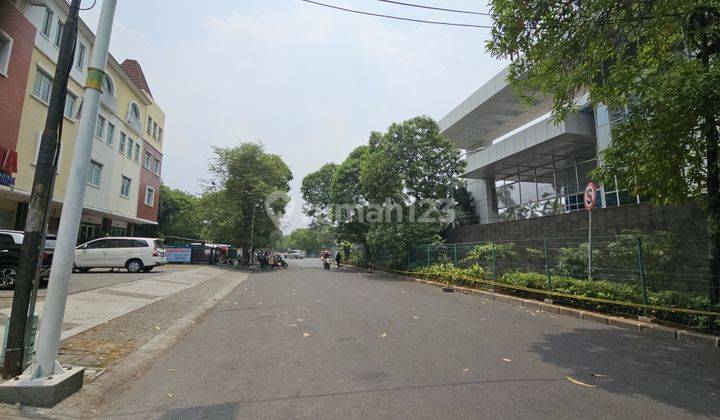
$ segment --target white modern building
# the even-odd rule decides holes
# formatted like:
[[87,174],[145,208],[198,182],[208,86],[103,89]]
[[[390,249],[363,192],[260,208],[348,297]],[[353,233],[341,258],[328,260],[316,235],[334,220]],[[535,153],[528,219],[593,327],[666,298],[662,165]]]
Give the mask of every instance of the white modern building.
[[[553,122],[551,116],[552,100],[538,97],[525,105],[507,82],[509,71],[505,68],[444,117],[439,123],[442,133],[459,148],[466,151],[466,167],[463,176],[475,200],[478,220],[482,224],[544,216],[575,211],[583,208],[583,192],[590,179],[589,172],[597,167],[601,153],[610,142],[610,126],[624,116],[624,112],[609,112],[605,106],[593,107],[588,105],[559,123]],[[601,185],[598,195],[598,208],[640,203],[640,198],[618,190],[612,185]]]

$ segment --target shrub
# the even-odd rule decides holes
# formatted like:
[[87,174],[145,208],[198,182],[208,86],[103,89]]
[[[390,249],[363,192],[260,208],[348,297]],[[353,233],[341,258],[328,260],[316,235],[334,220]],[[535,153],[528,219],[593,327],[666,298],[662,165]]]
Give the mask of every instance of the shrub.
[[[587,278],[588,274],[588,243],[583,243],[576,247],[565,247],[560,249],[558,257],[557,268],[558,274],[580,278]],[[598,272],[600,265],[601,252],[595,248],[592,252],[592,266],[593,272]]]
[[[562,276],[552,276],[552,291],[579,297],[589,297],[621,302],[643,303],[641,288],[633,284],[599,280],[578,279]],[[713,306],[708,297],[704,294],[669,291],[656,292],[648,291],[648,300],[650,305],[672,308],[682,308],[715,312],[720,312],[720,304]],[[465,269],[459,269],[447,263],[425,267],[417,271],[448,283],[478,287],[486,277],[486,270],[477,264]],[[720,317],[665,311],[657,311],[653,316],[659,320],[690,326],[697,330],[720,330]],[[499,278],[500,283],[539,290],[548,290],[547,275],[536,272],[520,272],[515,271],[506,273]],[[634,307],[602,303],[570,298],[554,298],[559,302],[594,310],[616,313],[638,314]],[[532,296],[534,293],[516,289],[507,289],[512,294],[525,297]]]
[[513,251],[514,243],[496,243],[490,242],[474,246],[472,250],[467,253],[466,257],[461,260],[462,263],[467,264],[476,264],[482,266],[487,271],[492,271],[493,253],[496,262],[513,258],[517,254]]

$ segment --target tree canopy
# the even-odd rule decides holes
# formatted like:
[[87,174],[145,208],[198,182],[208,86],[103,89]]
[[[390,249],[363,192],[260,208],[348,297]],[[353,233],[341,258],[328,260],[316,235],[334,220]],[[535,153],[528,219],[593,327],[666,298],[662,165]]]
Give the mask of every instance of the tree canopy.
[[282,215],[289,200],[287,194],[292,177],[292,173],[280,156],[265,152],[264,146],[259,143],[242,143],[238,146],[226,148],[214,148],[215,156],[209,168],[213,178],[201,200],[201,204],[206,236],[213,241],[231,243],[247,247],[252,243],[255,247],[270,246],[277,242],[281,236],[277,219]]
[[431,118],[423,116],[392,124],[386,132],[372,132],[367,144],[354,149],[340,165],[327,165],[303,179],[303,195],[313,200],[312,204],[320,204],[328,214],[337,240],[364,244],[366,251],[375,251],[376,257],[396,261],[406,257],[409,244],[436,242],[448,221],[443,217],[449,203],[440,201],[449,197],[456,177],[462,169],[463,162],[459,160],[459,151],[440,134],[437,124]]
[[579,0],[565,1],[529,0],[521,2],[510,0],[490,0],[494,29],[487,47],[494,56],[511,59],[509,79],[518,92],[531,101],[530,95],[552,97],[555,116],[559,119],[588,102],[594,106],[603,104],[612,109],[626,109],[626,117],[614,127],[611,144],[601,157],[604,166],[596,172],[606,183],[618,182],[618,187],[665,204],[694,200],[705,206],[708,217],[714,302],[720,297],[720,170],[718,159],[718,117],[720,113],[720,68],[718,60],[720,49],[720,0]]

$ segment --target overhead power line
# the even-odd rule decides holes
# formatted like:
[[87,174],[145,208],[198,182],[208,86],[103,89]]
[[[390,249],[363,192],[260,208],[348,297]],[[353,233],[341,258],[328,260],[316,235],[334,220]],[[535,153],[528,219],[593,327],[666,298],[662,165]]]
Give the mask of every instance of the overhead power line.
[[379,0],[377,1],[394,4],[411,7],[441,11],[465,14],[478,15],[487,16],[491,16],[491,14],[486,12],[481,12],[465,10],[453,9],[422,5],[397,1],[389,0]]
[[414,22],[429,24],[442,25],[448,26],[492,29],[492,26],[450,22],[418,19],[396,16],[369,12],[341,7],[312,0],[299,0],[307,3],[351,13],[377,17],[387,18],[391,19]]

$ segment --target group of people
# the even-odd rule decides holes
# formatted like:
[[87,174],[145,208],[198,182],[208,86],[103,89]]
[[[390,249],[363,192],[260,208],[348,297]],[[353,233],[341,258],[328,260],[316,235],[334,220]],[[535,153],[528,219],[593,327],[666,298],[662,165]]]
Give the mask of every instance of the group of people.
[[262,270],[263,269],[281,268],[287,267],[287,263],[284,260],[280,255],[275,253],[273,249],[261,249],[256,252],[256,256]]
[[[329,259],[330,260],[332,260],[332,253],[330,250],[326,249],[321,252],[321,260],[325,261]],[[339,250],[338,250],[335,255],[334,259],[338,268],[340,267],[341,258],[341,254]]]

